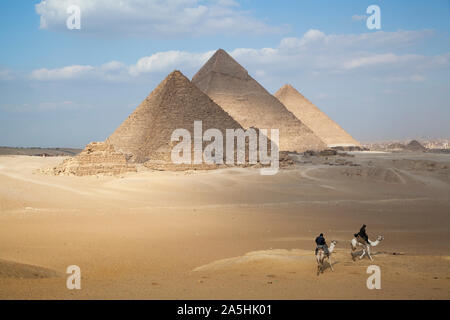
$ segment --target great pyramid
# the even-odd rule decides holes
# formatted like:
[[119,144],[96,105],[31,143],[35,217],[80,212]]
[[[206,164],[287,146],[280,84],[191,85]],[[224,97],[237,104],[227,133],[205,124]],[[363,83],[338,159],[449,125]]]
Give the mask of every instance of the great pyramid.
[[223,50],[219,49],[206,63],[193,78],[192,82],[212,99],[245,128],[254,127],[262,129],[279,129],[279,151],[293,151],[302,152],[308,150],[321,150],[326,148],[325,143],[297,118],[277,99],[252,78],[244,68]]
[[203,132],[211,128],[220,130],[225,138],[227,129],[243,129],[241,125],[237,122],[233,118],[201,91],[187,78],[180,71],[174,71],[164,80],[157,87],[114,132],[105,142],[114,145],[115,149],[126,155],[130,162],[143,163],[150,167],[154,167],[171,164],[171,151],[175,143],[171,142],[171,135],[175,129],[185,129],[189,131],[193,141],[194,121],[202,121]]
[[305,124],[320,138],[326,143],[328,147],[361,147],[360,143],[357,141],[335,122],[294,88],[289,85],[285,85],[276,92],[275,96],[280,101],[299,119]]

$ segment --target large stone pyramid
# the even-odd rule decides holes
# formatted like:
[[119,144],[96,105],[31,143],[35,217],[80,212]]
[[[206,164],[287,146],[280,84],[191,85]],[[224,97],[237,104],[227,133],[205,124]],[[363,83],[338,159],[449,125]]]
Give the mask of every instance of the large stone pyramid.
[[112,145],[116,150],[124,154],[130,162],[141,163],[150,162],[167,164],[171,162],[171,152],[174,145],[171,141],[171,135],[175,129],[185,129],[189,131],[193,140],[194,130],[194,121],[202,121],[203,132],[211,128],[219,129],[225,138],[226,129],[242,129],[241,125],[193,84],[180,71],[174,71],[161,82],[158,86],[115,131],[105,142]]
[[297,118],[277,99],[266,90],[255,80],[251,77],[245,69],[223,50],[219,49],[199,71],[192,79],[193,83],[204,92],[245,128],[254,127],[262,129],[279,129],[279,151],[293,151],[302,152],[308,150],[321,150],[326,148],[325,143]]
[[360,143],[357,141],[335,122],[294,88],[289,85],[285,85],[275,93],[275,97],[279,99],[293,114],[305,124],[320,138],[326,143],[328,147],[361,147]]

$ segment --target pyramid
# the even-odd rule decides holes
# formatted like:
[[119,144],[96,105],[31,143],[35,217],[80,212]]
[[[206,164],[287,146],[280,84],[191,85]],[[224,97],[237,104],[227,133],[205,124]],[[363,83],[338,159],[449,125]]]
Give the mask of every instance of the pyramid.
[[360,143],[351,136],[342,128],[317,107],[294,88],[289,85],[285,85],[275,93],[275,97],[279,100],[299,119],[306,125],[320,138],[326,143],[328,147],[361,147]]
[[202,121],[203,132],[211,128],[219,129],[225,138],[226,129],[242,129],[241,125],[194,85],[180,71],[174,71],[161,82],[158,86],[134,111],[115,131],[105,142],[112,145],[116,150],[124,154],[130,162],[143,163],[166,164],[170,165],[173,146],[179,142],[171,142],[171,135],[175,129],[185,129],[189,131],[193,141],[194,121]]
[[413,140],[405,146],[405,150],[406,149],[410,151],[422,151],[422,152],[427,150],[421,143],[416,140]]
[[279,129],[279,151],[293,151],[302,152],[308,150],[321,150],[326,148],[325,143],[297,118],[279,101],[250,76],[244,68],[223,50],[219,49],[206,63],[193,78],[192,82],[212,99],[245,128],[254,127],[262,129]]
[[53,168],[53,174],[58,175],[73,175],[77,176],[96,175],[115,175],[124,174],[128,172],[137,172],[136,167],[132,164],[128,163],[125,155],[115,150],[114,146],[103,142],[94,142],[87,145],[83,151],[75,157],[66,159],[59,165]]

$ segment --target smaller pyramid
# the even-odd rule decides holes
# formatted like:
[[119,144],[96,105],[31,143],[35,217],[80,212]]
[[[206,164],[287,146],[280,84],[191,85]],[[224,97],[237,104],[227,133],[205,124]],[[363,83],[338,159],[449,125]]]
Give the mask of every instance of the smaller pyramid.
[[290,85],[285,85],[275,93],[275,97],[282,103],[299,119],[315,133],[320,139],[326,143],[328,147],[361,147],[361,144],[330,118],[316,106]]
[[421,143],[416,140],[413,140],[405,146],[405,150],[406,149],[410,151],[421,152],[423,152],[427,150]]
[[129,164],[124,154],[116,151],[113,145],[102,142],[94,142],[87,145],[85,149],[81,153],[74,157],[65,160],[59,165],[53,169],[53,174],[58,175],[73,175],[77,176],[98,175],[117,175],[129,172],[137,172],[136,168],[133,164]]

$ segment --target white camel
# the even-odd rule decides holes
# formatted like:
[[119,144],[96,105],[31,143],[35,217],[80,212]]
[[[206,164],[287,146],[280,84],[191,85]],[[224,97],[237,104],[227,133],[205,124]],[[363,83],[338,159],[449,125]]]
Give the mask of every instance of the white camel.
[[378,236],[376,241],[371,241],[370,239],[368,240],[369,244],[366,243],[362,238],[358,237],[354,237],[351,241],[352,252],[351,252],[353,260],[354,258],[353,252],[357,249],[358,245],[362,247],[363,251],[359,259],[361,259],[367,254],[371,261],[373,261],[373,259],[370,253],[370,248],[373,247],[377,246],[384,238],[382,235]]
[[316,258],[318,264],[317,269],[317,275],[319,275],[319,273],[323,273],[323,268],[325,259],[327,259],[329,264],[332,271],[334,271],[331,260],[331,255],[337,243],[337,241],[333,240],[330,245],[328,249],[329,255],[325,254],[324,249],[322,248],[317,249]]

